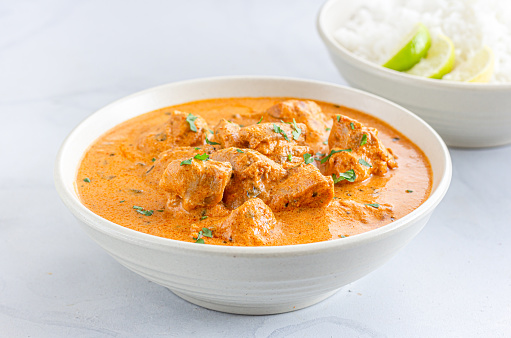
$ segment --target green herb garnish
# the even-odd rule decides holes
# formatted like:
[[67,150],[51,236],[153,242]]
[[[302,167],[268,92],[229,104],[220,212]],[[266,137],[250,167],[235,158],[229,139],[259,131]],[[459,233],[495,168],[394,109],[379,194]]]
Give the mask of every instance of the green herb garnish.
[[406,193],[411,193],[414,191],[412,190],[406,190]]
[[328,161],[333,154],[341,152],[350,152],[353,150],[351,149],[342,149],[338,150],[332,149],[328,155],[321,160],[321,162],[322,164]]
[[126,200],[123,200],[119,201],[119,203],[124,203],[125,201]]
[[356,178],[356,175],[353,169],[351,169],[343,173],[340,173],[338,177],[337,178],[335,174],[332,174],[332,177],[334,181],[334,185],[335,184],[341,181],[346,180],[349,182],[354,182]]
[[375,208],[379,208],[380,205],[377,203],[368,203],[370,204],[366,204],[364,205],[369,206]]
[[300,130],[302,129],[298,127],[294,118],[293,119],[293,126],[295,130],[293,131],[292,132],[293,138],[294,140],[298,140],[299,137],[302,131]]
[[236,148],[236,151],[239,153],[244,153],[244,151],[240,149]]
[[201,232],[204,237],[208,237],[210,238],[214,237],[212,235],[212,231],[209,229],[205,227],[203,227]]
[[262,122],[263,118],[263,116],[261,116],[261,119],[255,124],[260,124]]
[[329,127],[325,128],[325,131],[330,131],[331,129],[332,128],[327,128]]
[[342,116],[338,115],[336,116],[337,122],[340,122],[340,117]]
[[287,155],[287,159],[290,163],[292,160],[292,156],[293,158],[292,153],[291,153]]
[[[199,231],[197,238],[193,238],[196,240],[195,243],[204,244],[205,244],[203,237],[207,237],[212,238],[212,232],[210,229],[203,227],[201,231]],[[206,215],[205,217],[207,217]]]
[[204,215],[203,217],[202,215],[200,219],[203,220],[208,218],[208,216]]
[[207,136],[206,134],[205,139],[207,144],[212,145],[220,145],[220,143],[210,141]]
[[89,183],[92,181],[90,179],[86,177],[86,178],[83,179],[84,182]]
[[288,137],[285,132],[281,129],[281,127],[275,124],[273,124],[274,133],[275,132],[280,134],[288,141],[290,141]]
[[367,142],[367,134],[363,134],[360,144],[360,146],[362,146],[366,144]]
[[371,168],[372,166],[372,165],[368,163],[368,162],[361,158],[358,161],[360,164]]
[[197,128],[195,124],[195,120],[199,117],[197,116],[195,116],[190,113],[187,117],[185,121],[189,123],[190,130],[197,132]]
[[209,155],[205,153],[203,154],[198,154],[193,157],[195,159],[205,161],[209,160]]
[[354,130],[355,129],[354,124],[352,121],[350,124],[351,129]]
[[155,162],[156,160],[156,158],[152,158],[152,160],[150,161]]
[[143,215],[148,216],[152,216],[154,212],[153,210],[146,210],[142,207],[138,206],[133,206],[133,209],[135,209],[135,211]]
[[180,164],[181,166],[186,165],[191,165],[192,161],[192,158],[185,160],[183,160]]
[[313,163],[314,161],[314,159],[311,154],[307,153],[303,155],[304,159],[304,162],[307,164]]

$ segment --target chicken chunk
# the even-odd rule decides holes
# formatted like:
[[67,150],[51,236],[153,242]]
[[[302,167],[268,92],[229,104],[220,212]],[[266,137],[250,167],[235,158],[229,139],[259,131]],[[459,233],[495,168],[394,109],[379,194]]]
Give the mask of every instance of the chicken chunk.
[[256,124],[242,128],[235,124],[222,120],[215,128],[215,132],[214,141],[225,147],[247,148],[255,150],[280,164],[285,168],[291,167],[303,162],[303,155],[307,153],[313,154],[309,147],[305,145],[305,139],[306,125],[299,123],[290,125],[286,123],[268,123]]
[[286,171],[278,164],[256,151],[249,149],[228,148],[217,151],[211,155],[211,160],[228,162],[232,165],[233,172],[232,176],[225,189],[223,201],[229,208],[234,209],[240,206],[249,199],[254,197],[258,197],[264,200],[268,200],[270,187],[274,185],[286,176]]
[[229,162],[219,162],[210,160],[204,161],[190,158],[189,165],[180,160],[175,160],[169,163],[160,181],[160,185],[169,195],[169,199],[175,199],[176,196],[182,199],[182,205],[184,209],[189,211],[199,207],[212,207],[221,201],[226,187],[229,182],[232,172],[232,168]]
[[349,170],[353,169],[356,174],[356,181],[362,181],[372,174],[379,175],[383,175],[390,169],[396,168],[397,164],[392,154],[377,137],[378,131],[373,128],[367,127],[357,121],[345,116],[340,115],[335,117],[333,127],[329,139],[329,146],[331,150],[328,156],[324,171],[325,175],[330,175],[334,174],[337,176]]
[[318,168],[311,164],[306,164],[290,169],[285,179],[280,182],[271,189],[268,204],[272,210],[276,212],[285,210],[289,210],[300,207],[306,207],[313,208],[328,205],[334,196],[334,184],[332,178],[327,176],[322,175]]
[[145,172],[143,176],[149,183],[154,185],[158,185],[161,177],[163,174],[169,163],[175,160],[183,160],[191,158],[198,154],[210,154],[221,148],[218,146],[205,145],[200,147],[176,147],[161,153],[156,157],[154,158],[154,162]]
[[230,215],[222,219],[206,223],[195,223],[191,225],[191,233],[193,238],[197,238],[199,232],[205,224],[211,231],[213,237],[221,238],[225,241],[230,241],[236,245],[245,246],[252,246],[270,244],[279,234],[278,224],[270,208],[259,198],[251,198],[245,202],[239,207],[231,212]]
[[291,122],[294,118],[295,121],[306,125],[306,138],[308,143],[315,152],[322,152],[327,147],[322,143],[328,139],[328,131],[331,126],[331,123],[328,117],[324,114],[319,106],[315,102],[306,100],[286,100],[275,105],[269,108],[266,113],[268,114],[269,118],[275,121],[280,121]]
[[213,140],[218,143],[224,148],[235,147],[240,147],[245,148],[241,144],[239,133],[240,133],[240,125],[236,124],[223,119],[215,126]]
[[137,145],[140,150],[147,153],[158,153],[177,146],[200,146],[206,144],[205,140],[208,129],[207,123],[202,117],[175,110],[170,113],[170,117],[167,123],[143,134],[139,140]]

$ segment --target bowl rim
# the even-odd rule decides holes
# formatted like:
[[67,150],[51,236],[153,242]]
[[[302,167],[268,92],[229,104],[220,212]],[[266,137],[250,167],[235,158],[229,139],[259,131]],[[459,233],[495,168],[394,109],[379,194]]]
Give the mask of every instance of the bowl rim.
[[[78,124],[68,135],[63,142],[56,157],[54,169],[54,181],[56,189],[61,199],[68,208],[80,221],[98,231],[121,240],[133,242],[140,246],[153,247],[158,246],[161,250],[170,249],[186,250],[190,252],[220,255],[269,257],[274,256],[292,256],[309,254],[342,249],[347,249],[365,242],[377,241],[405,228],[409,225],[431,213],[440,202],[448,190],[452,175],[452,165],[450,155],[447,147],[435,130],[419,117],[405,108],[379,96],[346,86],[314,80],[275,76],[241,76],[227,76],[200,78],[168,83],[143,90],[121,98],[97,110]],[[198,245],[194,243],[165,238],[140,232],[109,221],[94,213],[83,205],[79,200],[78,196],[69,192],[61,174],[64,170],[65,154],[70,145],[71,140],[80,132],[80,128],[91,118],[116,105],[139,96],[168,87],[198,84],[205,82],[248,80],[255,81],[281,81],[334,87],[346,91],[351,91],[380,101],[384,104],[394,106],[424,125],[431,134],[433,141],[438,143],[442,150],[442,159],[445,163],[443,169],[444,174],[440,179],[437,187],[420,206],[400,219],[379,228],[345,238],[304,244],[298,244],[279,246],[260,246],[254,247],[211,245]]]
[[364,59],[356,55],[345,47],[335,39],[330,31],[326,29],[324,21],[331,7],[335,4],[344,0],[327,0],[321,7],[318,13],[316,21],[316,25],[320,36],[329,49],[341,57],[347,59],[360,68],[364,68],[372,73],[385,78],[403,83],[407,85],[421,85],[429,87],[436,87],[446,89],[478,90],[485,91],[507,91],[511,90],[511,83],[481,83],[459,82],[446,80],[440,81],[436,79],[431,79],[412,75],[386,68],[373,62]]

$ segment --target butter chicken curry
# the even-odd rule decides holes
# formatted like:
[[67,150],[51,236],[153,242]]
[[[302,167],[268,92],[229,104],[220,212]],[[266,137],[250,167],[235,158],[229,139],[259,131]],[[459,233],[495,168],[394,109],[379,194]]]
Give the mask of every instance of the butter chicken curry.
[[416,209],[430,195],[432,174],[428,160],[421,150],[400,133],[382,121],[355,110],[332,104],[307,100],[282,98],[229,98],[198,101],[161,109],[131,119],[117,126],[98,139],[85,154],[78,171],[77,188],[81,201],[93,212],[117,224],[152,235],[204,244],[251,246],[301,244],[348,237],[386,225]]

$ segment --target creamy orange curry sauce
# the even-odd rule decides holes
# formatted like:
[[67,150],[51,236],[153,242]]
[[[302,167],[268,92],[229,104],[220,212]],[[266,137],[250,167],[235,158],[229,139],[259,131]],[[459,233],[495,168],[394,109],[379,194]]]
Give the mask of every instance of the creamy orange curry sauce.
[[341,106],[308,100],[284,98],[224,98],[192,102],[147,113],[120,124],[99,138],[85,154],[78,171],[76,183],[81,201],[93,212],[117,224],[152,235],[203,244],[251,246],[300,244],[344,238],[384,226],[406,215],[422,204],[431,192],[432,173],[428,160],[421,150],[400,133],[382,121],[358,111]]

